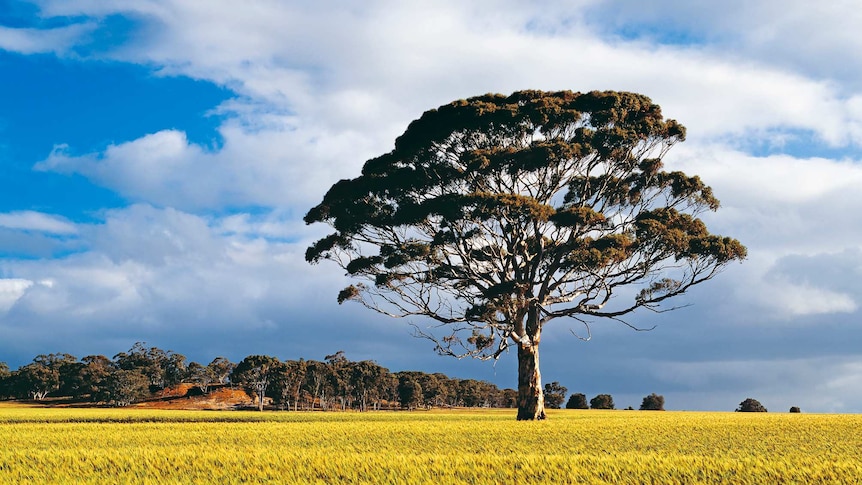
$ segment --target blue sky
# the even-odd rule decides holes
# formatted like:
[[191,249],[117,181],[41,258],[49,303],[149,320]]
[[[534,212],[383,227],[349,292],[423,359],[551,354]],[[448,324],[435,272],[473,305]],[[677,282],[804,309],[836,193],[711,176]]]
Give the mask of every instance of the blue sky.
[[372,358],[393,370],[414,369],[487,379],[507,388],[515,385],[514,354],[494,364],[437,357],[428,342],[410,337],[410,326],[334,300],[347,280],[331,265],[308,266],[302,258],[306,247],[327,229],[303,224],[301,218],[336,180],[357,175],[365,160],[390,150],[396,137],[425,110],[471,95],[522,89],[629,90],[648,95],[688,128],[688,140],[668,153],[667,167],[701,175],[722,201],[722,209],[706,218],[711,230],[736,237],[749,247],[750,258],[684,297],[685,309],[663,314],[638,314],[632,322],[655,331],[638,333],[612,322],[594,324],[591,342],[575,340],[565,323],[548,325],[543,341],[542,376],[584,394],[613,393],[618,404],[635,406],[651,391],[665,395],[668,408],[733,410],[744,398],[755,397],[771,409],[862,413],[862,219],[862,55],[862,13],[847,2],[834,2],[812,9],[809,2],[760,0],[711,3],[681,1],[581,0],[573,2],[368,2],[350,9],[336,2],[262,2],[238,7],[235,2],[43,0],[0,4],[0,359],[17,368],[39,353],[114,354],[142,341],[206,362],[219,354],[235,360],[257,353],[317,359],[341,349],[352,359]]

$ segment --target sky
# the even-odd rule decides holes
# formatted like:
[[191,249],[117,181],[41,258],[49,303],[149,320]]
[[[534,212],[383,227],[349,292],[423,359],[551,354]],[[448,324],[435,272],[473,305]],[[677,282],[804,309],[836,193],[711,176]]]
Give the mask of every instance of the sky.
[[309,244],[328,232],[325,225],[306,226],[301,219],[336,180],[358,176],[364,161],[392,150],[395,138],[425,111],[467,96],[521,90],[618,90],[644,93],[687,128],[687,140],[667,153],[665,168],[703,177],[723,206],[703,218],[712,232],[740,239],[750,256],[674,302],[685,307],[669,313],[636,313],[628,322],[654,331],[636,332],[616,322],[593,322],[590,342],[577,339],[586,330],[570,321],[553,321],[544,330],[541,353],[542,377],[588,396],[610,392],[618,407],[638,407],[644,395],[662,393],[669,409],[730,411],[751,396],[772,411],[862,413],[862,54],[862,9],[852,0],[813,4],[802,0],[695,2],[683,0],[460,1],[456,0],[335,2],[192,0],[10,0],[0,3],[0,360],[15,368],[46,352],[112,356],[141,341],[206,364],[218,355],[236,361],[253,354],[320,360],[340,349],[352,360],[372,359],[391,370],[422,370],[516,387],[516,355],[504,355],[497,364],[436,356],[431,342],[411,337],[411,326],[429,322],[388,319],[354,304],[337,305],[336,294],[350,282],[334,264],[307,265],[303,256]]

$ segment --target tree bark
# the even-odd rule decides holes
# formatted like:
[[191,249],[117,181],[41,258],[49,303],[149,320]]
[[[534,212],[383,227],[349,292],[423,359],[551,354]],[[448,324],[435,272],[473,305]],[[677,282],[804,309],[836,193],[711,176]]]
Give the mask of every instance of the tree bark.
[[518,411],[517,420],[538,420],[545,419],[543,392],[539,367],[538,342],[533,342],[526,345],[518,345]]

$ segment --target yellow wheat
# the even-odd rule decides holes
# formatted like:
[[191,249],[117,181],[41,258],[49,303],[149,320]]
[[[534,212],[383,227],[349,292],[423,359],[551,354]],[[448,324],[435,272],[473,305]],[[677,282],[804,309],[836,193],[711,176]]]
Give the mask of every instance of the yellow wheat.
[[43,409],[2,406],[0,410],[0,483],[323,483],[429,483],[440,484],[541,483],[676,484],[719,483],[751,484],[772,483],[859,483],[862,476],[862,416],[789,414],[604,411],[552,411],[544,422],[516,422],[513,411],[377,413],[329,413],[169,411],[134,409]]

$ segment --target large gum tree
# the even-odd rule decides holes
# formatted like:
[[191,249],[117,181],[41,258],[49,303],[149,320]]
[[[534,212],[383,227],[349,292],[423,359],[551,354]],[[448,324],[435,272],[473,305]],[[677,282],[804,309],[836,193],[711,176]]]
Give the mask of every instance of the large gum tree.
[[309,247],[305,258],[313,264],[323,259],[336,261],[356,282],[338,293],[338,302],[353,300],[381,313],[398,317],[426,317],[435,323],[417,333],[434,341],[439,354],[495,359],[514,346],[518,357],[518,420],[545,418],[539,363],[539,349],[543,327],[556,319],[573,319],[586,325],[602,318],[623,321],[624,316],[642,308],[660,311],[668,308],[665,301],[709,279],[728,263],[745,258],[746,250],[736,239],[711,234],[697,215],[720,207],[710,188],[697,177],[663,170],[662,158],[673,145],[685,138],[684,126],[662,117],[660,107],[643,95],[624,92],[519,91],[509,95],[490,94],[453,102],[427,112],[411,123],[390,152],[366,162],[359,177],[337,182],[305,217],[305,223],[327,222],[335,231]]

